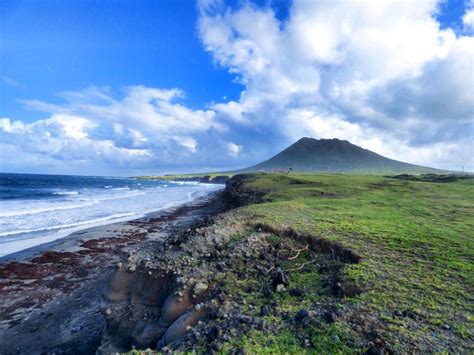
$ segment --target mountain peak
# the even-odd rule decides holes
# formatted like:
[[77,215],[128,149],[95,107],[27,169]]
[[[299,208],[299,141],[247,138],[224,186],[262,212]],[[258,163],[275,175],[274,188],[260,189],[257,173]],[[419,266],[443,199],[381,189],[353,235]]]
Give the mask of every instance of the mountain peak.
[[364,172],[377,172],[382,173],[395,172],[399,173],[404,172],[433,172],[437,169],[426,168],[390,159],[382,156],[376,153],[353,144],[346,140],[341,140],[337,138],[324,139],[316,139],[309,137],[302,137],[296,142],[273,157],[259,164],[242,170],[243,171],[271,171],[275,169],[285,169],[292,168],[293,171],[309,172],[310,171],[343,172],[357,171]]

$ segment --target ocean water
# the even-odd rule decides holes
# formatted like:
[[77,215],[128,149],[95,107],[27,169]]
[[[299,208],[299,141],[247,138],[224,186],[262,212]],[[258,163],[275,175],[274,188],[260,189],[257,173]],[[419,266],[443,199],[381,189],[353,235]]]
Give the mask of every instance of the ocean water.
[[130,178],[96,177],[0,173],[0,257],[9,254],[64,237],[75,231],[101,225],[138,218],[148,213],[182,204],[222,188],[220,185],[158,181],[149,181]]

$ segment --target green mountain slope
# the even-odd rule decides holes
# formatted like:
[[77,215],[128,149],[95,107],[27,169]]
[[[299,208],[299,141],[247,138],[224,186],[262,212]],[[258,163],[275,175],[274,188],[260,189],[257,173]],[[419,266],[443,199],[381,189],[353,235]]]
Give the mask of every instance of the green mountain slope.
[[441,172],[441,170],[434,169],[406,163],[390,159],[346,141],[337,139],[324,139],[302,138],[295,143],[273,157],[259,164],[241,170],[238,172],[269,171],[276,169],[285,169],[292,168],[293,171],[306,172],[314,171],[343,172],[400,173],[420,173]]

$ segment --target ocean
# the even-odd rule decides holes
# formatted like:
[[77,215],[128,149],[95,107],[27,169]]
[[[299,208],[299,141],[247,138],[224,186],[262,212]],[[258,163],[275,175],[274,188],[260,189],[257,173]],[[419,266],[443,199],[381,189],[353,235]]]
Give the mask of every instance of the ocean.
[[142,180],[131,178],[22,174],[12,174],[0,173],[0,256],[6,255],[64,237],[75,231],[101,225],[139,218],[148,213],[186,203],[223,188],[219,185],[192,183]]

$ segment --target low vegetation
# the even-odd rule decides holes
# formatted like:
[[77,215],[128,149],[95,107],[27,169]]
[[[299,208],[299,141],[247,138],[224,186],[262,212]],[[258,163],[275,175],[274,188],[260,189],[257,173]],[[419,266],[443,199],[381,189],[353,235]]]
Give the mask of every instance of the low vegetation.
[[[227,184],[224,200],[229,210],[170,237],[160,247],[149,245],[137,254],[145,263],[123,266],[131,270],[142,266],[137,278],[159,269],[167,275],[181,275],[179,287],[171,285],[164,288],[185,313],[161,330],[163,322],[155,321],[168,312],[159,305],[145,329],[154,330],[140,333],[130,330],[123,348],[152,349],[145,353],[183,351],[232,354],[252,353],[357,353],[380,354],[407,353],[469,353],[474,351],[474,219],[474,179],[450,179],[433,175],[390,177],[356,174],[260,174],[234,176]],[[112,336],[123,341],[124,329],[144,317],[138,314],[149,306],[142,305],[122,319],[122,333],[115,333],[114,326],[108,328]],[[206,291],[197,298],[184,297],[193,293],[197,285],[205,285]],[[183,319],[200,310],[206,310],[203,316],[185,324]],[[111,303],[109,314],[121,316],[119,304]],[[135,303],[144,293],[138,288]],[[135,349],[131,354],[144,353]]]
[[[473,352],[474,304],[474,180],[470,179],[446,183],[401,180],[367,175],[321,174],[258,174],[244,181],[244,188],[260,195],[263,202],[240,208],[240,212],[250,216],[253,224],[259,223],[283,230],[288,228],[336,243],[363,257],[361,262],[345,265],[343,278],[356,283],[362,292],[351,297],[344,297],[335,302],[325,296],[320,272],[310,264],[291,274],[288,289],[302,289],[308,296],[301,299],[286,292],[273,295],[271,299],[265,296],[249,296],[243,291],[256,280],[229,280],[248,302],[257,307],[269,302],[284,312],[276,316],[268,315],[267,321],[274,324],[284,323],[285,314],[293,315],[302,309],[316,309],[325,302],[337,312],[334,322],[316,322],[302,329],[283,327],[273,334],[256,329],[249,332],[240,340],[233,340],[229,347],[242,347],[251,352],[312,351],[346,352],[377,349],[377,342],[383,342],[385,351]],[[302,265],[309,256],[308,251],[303,251],[284,268],[295,268]]]

